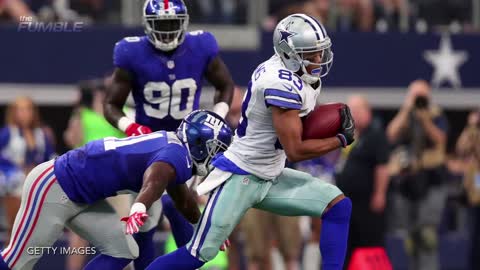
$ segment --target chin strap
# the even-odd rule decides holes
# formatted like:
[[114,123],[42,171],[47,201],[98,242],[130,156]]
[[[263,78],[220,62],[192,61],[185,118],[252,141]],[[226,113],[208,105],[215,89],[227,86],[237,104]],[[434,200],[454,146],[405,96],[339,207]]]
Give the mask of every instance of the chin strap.
[[317,76],[310,75],[305,72],[301,75],[301,79],[308,83],[309,84],[313,84],[318,82],[320,78]]

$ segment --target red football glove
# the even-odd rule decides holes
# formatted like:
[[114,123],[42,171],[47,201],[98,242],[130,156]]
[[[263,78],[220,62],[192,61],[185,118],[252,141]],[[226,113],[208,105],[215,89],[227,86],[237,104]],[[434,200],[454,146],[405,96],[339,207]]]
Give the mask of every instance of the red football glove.
[[144,212],[135,212],[128,217],[124,217],[120,220],[126,222],[126,234],[132,234],[137,233],[139,232],[139,228],[144,224],[148,217],[148,214]]
[[127,136],[135,136],[152,133],[152,131],[149,127],[141,125],[136,123],[132,123],[126,128],[125,132]]

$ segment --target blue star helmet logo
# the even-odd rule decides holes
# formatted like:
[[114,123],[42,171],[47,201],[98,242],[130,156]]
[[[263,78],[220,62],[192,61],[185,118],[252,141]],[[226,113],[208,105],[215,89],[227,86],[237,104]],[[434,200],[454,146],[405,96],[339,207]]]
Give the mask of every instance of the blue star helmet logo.
[[292,36],[296,35],[296,33],[289,32],[285,30],[281,30],[281,28],[279,31],[281,35],[281,37],[279,43],[280,43],[284,42],[288,44],[288,38]]

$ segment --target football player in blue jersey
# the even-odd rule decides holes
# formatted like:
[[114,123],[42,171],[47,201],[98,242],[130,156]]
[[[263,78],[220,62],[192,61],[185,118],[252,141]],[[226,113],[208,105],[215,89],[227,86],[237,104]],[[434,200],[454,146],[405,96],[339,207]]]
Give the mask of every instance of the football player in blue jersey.
[[[228,112],[230,103],[233,97],[234,83],[226,66],[219,55],[219,50],[216,40],[211,33],[202,31],[186,32],[189,19],[185,5],[182,0],[146,0],[144,7],[144,22],[146,35],[139,37],[127,37],[117,43],[114,50],[114,63],[115,67],[112,85],[106,96],[105,107],[105,115],[108,121],[130,136],[148,133],[152,130],[175,130],[186,115],[199,107],[202,83],[205,76],[217,90],[213,111],[224,118]],[[122,109],[130,92],[132,92],[135,103],[135,121],[127,118]]]
[[[175,130],[183,117],[192,111],[198,109],[202,90],[202,83],[205,77],[216,89],[213,111],[222,117],[226,117],[233,96],[234,84],[228,69],[219,55],[219,49],[213,34],[203,31],[187,32],[189,17],[186,6],[182,0],[146,0],[143,10],[143,21],[146,35],[139,37],[127,37],[116,44],[113,57],[115,69],[113,75],[113,82],[106,96],[104,110],[105,116],[110,123],[125,132],[128,136],[145,134],[158,130]],[[193,233],[193,228],[174,208],[168,196],[162,197],[164,214],[171,223],[172,232],[178,246],[183,246],[189,241]],[[153,248],[153,235],[156,223],[152,223],[134,236],[141,247],[141,253],[135,263],[136,269],[143,269],[154,259]],[[135,100],[135,119],[128,119],[122,109],[130,92]],[[155,207],[150,211],[152,215],[160,215],[160,210]]]
[[[160,131],[145,135],[120,139],[111,137],[91,142],[80,148],[74,149],[59,157],[39,165],[27,176],[24,187],[21,206],[16,218],[10,244],[0,254],[0,270],[25,270],[32,269],[46,248],[50,247],[62,234],[64,227],[68,227],[93,244],[101,254],[94,258],[84,269],[123,269],[130,261],[138,256],[139,250],[131,234],[138,232],[140,227],[148,220],[147,210],[167,190],[181,213],[192,223],[198,223],[200,212],[185,182],[198,172],[199,166],[207,167],[213,156],[227,148],[232,139],[232,132],[223,119],[215,113],[201,110],[193,112],[186,117],[176,132]],[[131,209],[129,217],[123,219],[126,223],[126,232],[116,213],[104,199],[123,191],[131,191],[139,193]]]

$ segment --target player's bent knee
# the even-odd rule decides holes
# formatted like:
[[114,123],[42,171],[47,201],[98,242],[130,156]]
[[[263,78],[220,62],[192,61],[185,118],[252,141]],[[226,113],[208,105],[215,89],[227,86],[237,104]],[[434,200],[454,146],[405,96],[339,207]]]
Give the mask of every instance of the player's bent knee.
[[341,222],[346,221],[348,222],[350,218],[352,210],[352,202],[350,198],[346,197],[344,197],[344,198],[337,202],[324,214],[322,218],[324,219],[328,219],[334,221]]
[[127,236],[125,242],[120,245],[117,241],[117,244],[111,247],[106,250],[102,250],[101,252],[102,254],[117,258],[122,258],[134,260],[134,259],[138,258],[139,254],[139,248],[137,244],[131,235]]
[[219,251],[219,247],[215,247],[211,246],[209,247],[204,247],[200,253],[200,256],[201,260],[207,262],[213,260],[217,255]]

